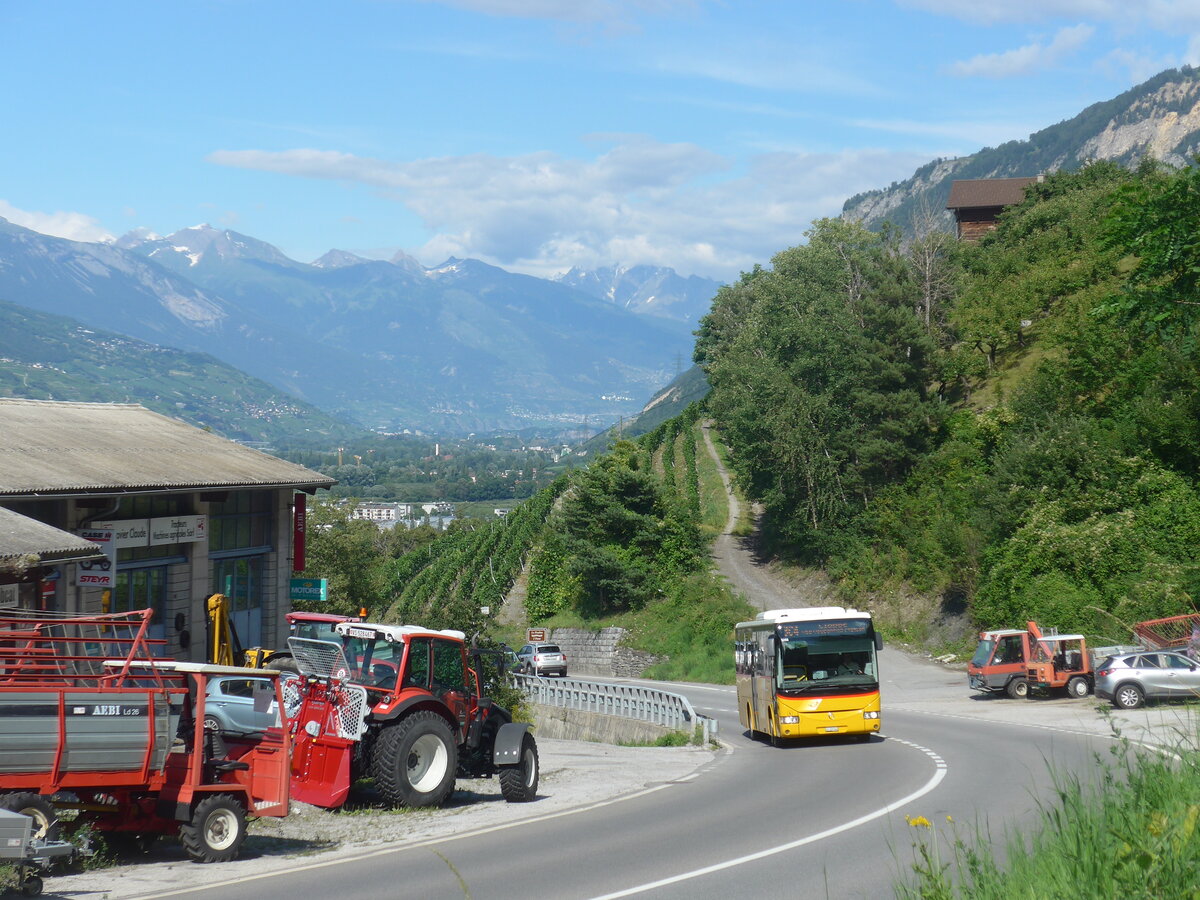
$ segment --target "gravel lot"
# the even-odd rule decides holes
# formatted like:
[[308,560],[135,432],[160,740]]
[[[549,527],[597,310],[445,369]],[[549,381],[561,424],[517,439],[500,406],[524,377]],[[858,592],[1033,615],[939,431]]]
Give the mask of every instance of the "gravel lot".
[[202,865],[189,861],[175,838],[160,840],[140,863],[127,858],[118,866],[70,875],[50,875],[46,880],[47,895],[82,900],[125,900],[168,892],[174,889],[228,881],[283,868],[416,845],[424,840],[511,826],[536,818],[558,815],[616,801],[688,775],[715,759],[720,753],[700,748],[644,748],[548,739],[538,739],[541,773],[538,799],[530,803],[507,804],[500,794],[498,779],[459,780],[458,788],[444,808],[429,810],[373,810],[370,796],[355,797],[342,811],[330,812],[294,802],[290,815],[282,819],[260,819],[253,823],[239,860],[230,863]]

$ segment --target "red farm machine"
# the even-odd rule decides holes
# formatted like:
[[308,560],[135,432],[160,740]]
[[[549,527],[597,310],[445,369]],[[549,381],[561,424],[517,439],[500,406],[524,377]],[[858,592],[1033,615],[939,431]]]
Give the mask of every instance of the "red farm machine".
[[[0,732],[0,807],[30,815],[42,837],[53,838],[58,831],[57,808],[76,808],[80,819],[117,844],[177,833],[191,858],[202,863],[235,858],[245,836],[247,816],[285,816],[289,805],[289,736],[281,725],[253,735],[225,735],[204,728],[207,680],[222,675],[248,673],[260,678],[272,672],[159,659],[154,654],[163,648],[146,636],[152,610],[85,616],[8,612],[0,618],[0,704],[5,728]],[[277,681],[262,702],[283,708]]]
[[456,776],[476,778],[498,775],[503,796],[512,803],[535,799],[539,772],[536,743],[526,724],[514,723],[508,711],[480,694],[481,658],[486,651],[468,649],[463,632],[344,621],[335,625],[336,641],[291,637],[288,644],[302,675],[284,681],[284,708],[292,738],[292,797],[327,809],[342,806],[355,779],[369,775],[386,801],[399,805],[428,806],[441,804],[454,789]]
[[1133,629],[1136,639],[1145,647],[1156,650],[1170,650],[1181,652],[1200,662],[1200,614],[1193,613],[1135,623]]

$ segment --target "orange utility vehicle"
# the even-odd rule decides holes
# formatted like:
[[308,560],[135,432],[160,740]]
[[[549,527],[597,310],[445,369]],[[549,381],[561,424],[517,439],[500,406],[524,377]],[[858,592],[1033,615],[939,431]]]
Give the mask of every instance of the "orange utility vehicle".
[[246,816],[286,816],[289,804],[289,737],[280,724],[255,735],[225,735],[204,729],[208,678],[231,674],[255,675],[265,688],[261,700],[265,711],[283,700],[273,672],[160,659],[163,642],[147,639],[152,609],[87,617],[10,611],[0,617],[0,785],[0,806],[33,817],[38,837],[53,840],[57,832],[56,800],[77,808],[80,820],[110,837],[138,841],[153,836],[178,833],[188,854],[199,863],[234,859],[246,834]]
[[968,682],[971,689],[983,692],[1003,692],[1013,698],[1027,698],[1031,688],[1036,691],[1047,691],[1065,688],[1069,696],[1084,697],[1092,690],[1094,676],[1085,638],[1080,634],[1063,635],[1043,633],[1037,623],[1030,621],[1025,629],[1001,629],[981,632],[976,650],[968,666]]
[[1004,693],[1015,699],[1024,699],[1028,693],[1027,666],[1032,656],[1030,631],[1023,629],[1000,629],[981,632],[976,649],[968,665],[968,685],[973,690],[988,693]]
[[509,712],[481,694],[479,668],[484,651],[467,647],[462,631],[429,629],[417,626],[343,622],[333,625],[337,641],[289,638],[289,646],[301,674],[284,682],[284,711],[294,742],[291,773],[293,798],[329,809],[343,805],[354,780],[369,775],[384,798],[395,805],[428,806],[441,804],[454,789],[456,775],[474,778],[498,775],[503,796],[510,802],[532,801],[536,796],[539,770],[536,744],[527,724],[513,722]]
[[1029,693],[1045,693],[1065,689],[1068,696],[1078,698],[1085,697],[1094,690],[1094,671],[1085,636],[1078,634],[1060,634],[1043,635],[1035,622],[1030,621],[1026,624],[1033,639],[1032,656],[1027,666],[1027,680]]

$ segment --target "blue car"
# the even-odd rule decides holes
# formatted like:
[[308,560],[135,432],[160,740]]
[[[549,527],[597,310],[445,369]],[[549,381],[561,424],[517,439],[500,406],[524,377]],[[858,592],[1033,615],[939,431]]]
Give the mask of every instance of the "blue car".
[[273,679],[266,677],[239,675],[216,676],[209,680],[205,703],[204,725],[206,729],[235,734],[258,734],[281,723]]

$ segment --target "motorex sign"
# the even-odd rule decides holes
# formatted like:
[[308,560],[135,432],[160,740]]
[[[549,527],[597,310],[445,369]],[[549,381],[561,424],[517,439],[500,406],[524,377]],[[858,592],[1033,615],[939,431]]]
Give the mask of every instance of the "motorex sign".
[[327,579],[321,578],[290,578],[289,599],[293,601],[311,601],[323,602],[327,600]]

